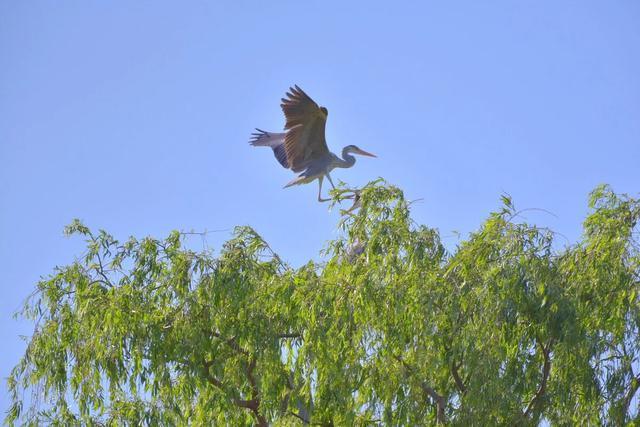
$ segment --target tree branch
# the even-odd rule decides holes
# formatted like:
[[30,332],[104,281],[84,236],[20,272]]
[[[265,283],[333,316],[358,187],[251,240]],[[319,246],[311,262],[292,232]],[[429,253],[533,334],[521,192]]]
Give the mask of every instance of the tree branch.
[[235,337],[229,338],[227,339],[222,337],[220,333],[213,331],[204,330],[207,333],[211,332],[210,333],[215,337],[222,340],[232,349],[238,353],[248,357],[250,356],[248,352],[239,345],[236,340]]
[[112,286],[109,279],[105,273],[105,270],[103,264],[102,259],[98,251],[96,254],[99,266],[99,268],[95,269],[98,274],[104,279],[104,283],[109,285],[107,286],[111,287],[113,287]]
[[529,403],[526,408],[523,415],[527,418],[533,414],[533,418],[536,419],[539,417],[542,406],[542,400],[546,391],[547,384],[550,373],[551,363],[550,353],[553,342],[553,338],[545,347],[542,343],[540,339],[536,339],[537,342],[541,349],[544,361],[542,371],[542,379],[534,396]]
[[627,393],[622,403],[621,412],[622,419],[626,418],[630,405],[636,393],[640,387],[640,375],[632,378],[630,388]]
[[259,407],[261,402],[259,396],[260,392],[255,378],[254,372],[256,365],[256,361],[255,357],[251,357],[251,359],[248,365],[245,370],[246,375],[251,388],[252,394],[252,398],[251,402],[256,405],[250,408],[254,415],[257,421],[257,425],[263,427],[269,426],[266,419],[259,411]]
[[281,334],[278,334],[277,337],[279,339],[292,339],[299,338],[302,336],[298,333],[285,333]]
[[466,387],[463,380],[462,379],[459,374],[458,370],[462,364],[462,363],[457,364],[453,361],[451,367],[451,372],[455,383],[458,390],[461,394],[465,394],[466,392]]
[[445,406],[446,408],[446,400],[443,396],[439,394],[432,388],[426,384],[423,380],[420,384],[422,390],[434,400],[436,404],[436,422],[439,424],[444,424],[446,421]]
[[[446,407],[446,398],[438,393],[424,381],[420,381],[420,386],[424,394],[431,398],[435,402],[436,408],[436,423],[442,424],[446,423],[446,415],[445,411]],[[408,373],[415,373],[415,369],[403,360],[402,356],[394,356],[395,359],[401,363]]]
[[245,370],[245,372],[251,388],[254,399],[258,396],[259,392],[256,381],[254,375],[254,371],[256,364],[256,359],[252,358],[247,367]]
[[310,424],[309,420],[308,420],[302,416],[292,411],[289,411],[289,414],[299,419],[305,424]]
[[209,368],[213,365],[213,361],[208,361],[204,359],[203,360],[203,364],[207,380],[213,385],[223,390],[223,386],[221,381],[215,377],[210,373]]
[[[250,410],[256,420],[256,426],[263,427],[268,427],[267,419],[259,412],[260,402],[259,391],[255,377],[254,372],[256,365],[256,359],[252,357],[245,370],[245,374],[250,385],[252,398],[247,400],[236,397],[232,398],[233,403],[239,407]],[[224,392],[224,390],[222,381],[212,375],[209,371],[214,362],[203,359],[203,365],[205,369],[205,374],[208,382],[220,389]],[[240,393],[235,394],[240,395]]]

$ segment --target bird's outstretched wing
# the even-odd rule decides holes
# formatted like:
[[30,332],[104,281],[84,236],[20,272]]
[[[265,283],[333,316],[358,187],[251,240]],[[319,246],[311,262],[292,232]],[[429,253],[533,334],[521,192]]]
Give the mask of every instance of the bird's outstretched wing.
[[325,127],[327,118],[326,109],[322,109],[301,89],[296,85],[286,93],[287,98],[283,98],[281,106],[286,118],[285,128],[287,131],[285,139],[285,148],[287,160],[290,168],[295,172],[299,172],[307,168],[310,162],[325,155],[329,152],[325,138]]
[[289,168],[286,156],[285,145],[284,145],[286,133],[277,133],[269,132],[256,128],[256,132],[252,133],[249,143],[253,146],[264,146],[271,147],[278,162],[285,168]]

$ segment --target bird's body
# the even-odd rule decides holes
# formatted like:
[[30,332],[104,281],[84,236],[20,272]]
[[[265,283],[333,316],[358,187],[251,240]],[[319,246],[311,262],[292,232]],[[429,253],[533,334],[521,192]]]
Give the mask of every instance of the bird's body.
[[271,147],[276,158],[282,166],[300,174],[284,187],[309,183],[317,179],[319,183],[318,201],[328,201],[321,197],[322,182],[325,176],[333,183],[329,174],[334,168],[351,168],[355,163],[355,158],[349,154],[353,153],[373,157],[375,156],[353,145],[345,146],[342,151],[342,159],[329,151],[325,139],[325,126],[328,113],[327,109],[319,106],[296,85],[287,94],[287,98],[283,98],[281,106],[286,117],[285,132],[281,133],[268,132],[258,129],[252,134],[251,145]]

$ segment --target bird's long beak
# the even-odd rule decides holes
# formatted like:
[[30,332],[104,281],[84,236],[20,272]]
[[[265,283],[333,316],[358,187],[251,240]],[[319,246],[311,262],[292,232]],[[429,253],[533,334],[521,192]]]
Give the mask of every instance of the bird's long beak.
[[353,152],[356,154],[363,155],[365,156],[372,157],[376,158],[377,156],[371,153],[370,153],[358,148],[358,149]]

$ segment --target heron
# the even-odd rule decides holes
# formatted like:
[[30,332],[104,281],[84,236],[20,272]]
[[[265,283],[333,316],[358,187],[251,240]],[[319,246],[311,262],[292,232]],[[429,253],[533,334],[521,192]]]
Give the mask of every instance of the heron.
[[266,131],[256,128],[256,132],[252,133],[250,144],[254,146],[263,146],[272,148],[274,154],[279,163],[284,167],[300,174],[283,187],[287,188],[296,185],[307,184],[317,179],[319,184],[318,191],[318,201],[323,203],[332,199],[322,198],[322,185],[325,176],[329,181],[331,186],[336,189],[329,172],[336,168],[351,168],[357,160],[350,154],[356,154],[371,157],[378,157],[353,145],[348,145],[343,148],[341,158],[329,151],[325,137],[325,127],[328,114],[328,110],[314,102],[299,86],[293,85],[286,94],[286,98],[282,98],[281,107],[284,113],[286,121],[284,128],[285,132],[279,133]]

